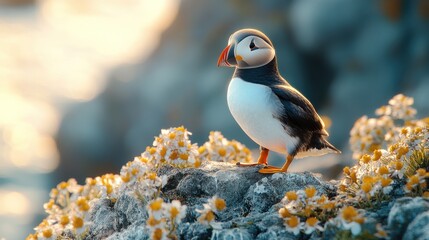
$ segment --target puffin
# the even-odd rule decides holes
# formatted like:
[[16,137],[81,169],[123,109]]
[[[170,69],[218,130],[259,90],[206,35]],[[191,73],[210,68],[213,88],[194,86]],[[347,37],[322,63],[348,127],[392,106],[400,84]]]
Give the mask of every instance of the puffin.
[[[224,67],[236,67],[227,91],[227,101],[230,112],[238,124],[249,137],[260,146],[260,154],[257,163],[236,163],[240,166],[250,166],[263,165],[259,172],[265,174],[270,174],[282,172],[287,172],[289,166],[295,158],[302,158],[312,156],[319,156],[330,153],[342,153],[325,139],[329,135],[322,120],[309,100],[302,94],[288,83],[279,73],[274,46],[269,38],[259,30],[253,29],[241,29],[232,34],[229,39],[227,47],[220,54],[217,65]],[[285,164],[281,167],[270,166],[267,162],[269,151],[277,152],[286,156]]]

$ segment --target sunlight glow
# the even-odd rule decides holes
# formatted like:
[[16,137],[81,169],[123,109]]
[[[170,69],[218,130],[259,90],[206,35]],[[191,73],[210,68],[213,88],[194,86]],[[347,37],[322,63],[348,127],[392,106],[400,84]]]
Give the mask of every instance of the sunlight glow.
[[0,108],[0,146],[1,174],[5,174],[9,168],[24,168],[30,171],[42,173],[53,171],[59,164],[58,154],[53,136],[58,128],[61,114],[71,101],[86,101],[92,99],[104,88],[105,76],[109,69],[119,64],[132,63],[148,56],[157,46],[161,32],[171,24],[177,12],[179,2],[175,0],[152,1],[148,0],[113,0],[109,1],[99,0],[40,0],[33,13],[14,18],[0,15]]
[[28,198],[21,193],[17,192],[0,192],[0,216],[3,215],[22,215],[26,214],[29,210],[29,202]]

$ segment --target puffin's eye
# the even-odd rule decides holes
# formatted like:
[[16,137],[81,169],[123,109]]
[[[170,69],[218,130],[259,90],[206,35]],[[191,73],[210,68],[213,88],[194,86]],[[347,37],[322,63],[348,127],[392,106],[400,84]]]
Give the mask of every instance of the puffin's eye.
[[251,50],[252,51],[258,49],[255,44],[254,41],[254,39],[252,39],[250,44],[249,47]]

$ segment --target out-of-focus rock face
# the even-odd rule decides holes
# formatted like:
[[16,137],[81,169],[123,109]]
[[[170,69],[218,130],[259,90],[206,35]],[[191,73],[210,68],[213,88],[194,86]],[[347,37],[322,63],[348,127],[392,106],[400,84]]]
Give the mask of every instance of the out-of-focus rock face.
[[[403,198],[396,201],[391,210],[388,217],[388,225],[391,232],[391,239],[401,239],[405,235],[405,239],[429,239],[427,228],[422,228],[427,230],[423,234],[419,229],[428,225],[429,224],[427,216],[425,217],[429,212],[429,200],[422,198]],[[419,219],[422,221],[415,221]],[[416,238],[412,237],[415,236]]]
[[[178,226],[178,232],[181,239],[247,239],[269,239],[273,236],[297,238],[286,232],[282,221],[278,215],[279,203],[287,191],[296,191],[312,185],[321,193],[331,195],[335,193],[335,187],[329,183],[321,181],[313,174],[308,172],[302,173],[282,173],[271,175],[263,175],[258,173],[259,167],[237,167],[231,164],[211,162],[200,168],[179,169],[171,167],[164,167],[159,170],[159,175],[168,175],[168,181],[163,190],[162,196],[168,201],[176,199],[187,205],[187,213],[183,223]],[[145,227],[145,222],[148,217],[143,203],[130,193],[123,191],[119,196],[115,204],[107,200],[99,200],[92,209],[90,220],[92,222],[87,239],[148,239],[148,231]],[[203,204],[214,194],[226,200],[227,210],[217,213],[217,220],[222,226],[222,230],[216,230],[196,222],[197,216],[196,209],[203,209]]]
[[[117,159],[126,159],[138,154],[145,146],[150,145],[149,139],[156,134],[157,129],[181,125],[192,126],[193,141],[201,143],[206,140],[207,133],[212,130],[221,130],[229,139],[237,139],[252,148],[257,147],[241,130],[229,113],[226,101],[226,89],[233,70],[216,67],[216,61],[222,49],[226,46],[229,35],[240,28],[250,27],[260,29],[270,37],[275,46],[282,75],[312,101],[319,113],[330,116],[333,123],[330,132],[332,142],[339,147],[345,147],[348,137],[348,132],[355,120],[362,115],[375,110],[374,106],[382,105],[397,92],[403,92],[415,98],[415,106],[423,116],[429,114],[429,108],[426,104],[426,94],[429,89],[429,33],[426,29],[428,18],[419,1],[354,1],[330,0],[321,4],[318,0],[262,1],[212,1],[184,0],[181,5],[177,18],[161,39],[159,49],[147,60],[128,66],[120,66],[109,75],[110,80],[104,92],[91,102],[79,104],[65,116],[58,134],[58,144],[62,160],[60,171],[63,177],[76,177],[76,172],[81,172],[83,176],[97,175],[109,171],[117,170],[122,163]],[[82,163],[90,170],[77,169]]]

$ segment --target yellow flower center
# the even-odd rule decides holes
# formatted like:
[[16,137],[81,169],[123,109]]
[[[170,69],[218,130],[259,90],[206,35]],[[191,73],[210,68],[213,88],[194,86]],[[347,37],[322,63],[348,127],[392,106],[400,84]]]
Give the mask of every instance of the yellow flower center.
[[419,183],[419,177],[416,175],[412,175],[414,176],[409,177],[409,183],[413,185],[415,185]]
[[129,182],[130,181],[130,177],[129,173],[125,173],[127,174],[125,176],[121,176],[122,181],[125,182]]
[[214,201],[215,208],[219,211],[223,211],[221,210],[225,209],[226,205],[225,201],[223,200],[225,199],[220,198],[216,198]]
[[370,162],[371,158],[368,154],[366,154],[361,157],[361,161],[366,164]]
[[83,226],[84,222],[82,218],[75,216],[73,218],[73,228],[76,229],[81,228]]
[[201,162],[197,160],[194,164],[194,167],[198,168],[201,164]]
[[109,194],[113,192],[113,188],[112,185],[108,184],[105,184],[106,189],[106,193]]
[[163,236],[163,232],[162,229],[158,228],[154,230],[152,235],[152,239],[157,240],[161,240]]
[[226,149],[224,148],[220,148],[218,151],[219,155],[222,157],[224,157],[226,154]]
[[373,156],[373,160],[376,161],[380,159],[382,155],[382,152],[379,150],[375,150]]
[[313,227],[318,223],[318,219],[314,217],[311,217],[307,219],[306,222],[307,225]]
[[136,175],[139,171],[139,169],[137,168],[133,168],[131,171],[132,176],[133,175]]
[[344,208],[343,209],[342,214],[342,218],[347,221],[353,221],[356,216],[358,216],[357,210],[352,206],[348,206]]
[[178,144],[179,147],[184,147],[185,145],[186,144],[182,141],[179,141]]
[[163,202],[163,200],[159,198],[160,199],[155,200],[149,204],[149,208],[153,211],[157,211],[161,210]]
[[64,182],[62,182],[58,184],[57,188],[60,189],[66,189],[68,185],[68,183]]
[[387,166],[381,166],[378,170],[379,174],[383,175],[388,174],[389,174],[389,170],[388,170]]
[[151,147],[149,150],[149,153],[152,155],[156,153],[156,148],[155,147]]
[[370,184],[374,182],[374,178],[371,176],[366,175],[362,177],[362,182],[365,183],[370,183]]
[[203,218],[205,221],[210,222],[214,220],[215,218],[215,216],[213,212],[212,211],[208,211]]
[[206,151],[206,147],[205,146],[201,146],[201,148],[200,146],[198,150],[199,154],[201,154]]
[[403,167],[403,163],[399,161],[397,161],[393,164],[395,164],[395,169],[397,170],[401,170]]
[[44,229],[42,233],[43,237],[48,238],[52,237],[53,233],[52,234],[52,229],[46,229],[45,231]]
[[60,220],[60,224],[63,226],[67,225],[70,221],[68,216],[66,215],[62,215],[64,216],[61,216]]
[[188,154],[184,153],[183,153],[179,155],[180,159],[184,160],[188,160]]
[[172,206],[170,209],[170,214],[172,219],[174,219],[177,215],[178,217],[179,211],[176,207]]
[[176,137],[176,133],[175,132],[171,132],[169,135],[170,140],[171,139],[174,139]]
[[292,228],[294,228],[298,226],[299,224],[299,218],[295,216],[293,216],[287,220],[287,225]]
[[185,130],[184,126],[179,126],[181,127],[178,127],[174,130],[178,131],[185,132],[186,128]]
[[327,210],[331,210],[335,208],[335,203],[333,202],[329,202],[325,204],[322,206],[322,208]]
[[148,225],[153,227],[159,224],[161,222],[157,220],[152,216],[150,216],[146,222],[147,224]]
[[421,168],[417,170],[417,174],[422,177],[426,176],[426,170],[422,168]]
[[178,157],[178,156],[177,152],[172,152],[169,158],[172,160],[179,158]]
[[350,175],[351,171],[350,173],[350,168],[348,167],[344,167],[343,169],[343,173],[347,175]]
[[164,147],[163,147],[160,152],[160,155],[163,157],[166,155],[167,149]]
[[361,188],[365,193],[369,193],[372,189],[372,185],[369,183],[363,183],[361,187]]
[[292,201],[297,200],[297,195],[294,191],[290,191],[286,193],[286,196],[289,201]]
[[383,188],[389,186],[392,181],[392,179],[388,178],[382,178],[381,180],[381,184]]
[[285,208],[281,208],[279,211],[279,214],[282,218],[286,218],[291,216],[290,212]]
[[153,181],[155,181],[157,177],[157,174],[155,172],[151,172],[147,174],[147,178]]
[[314,197],[317,191],[316,190],[313,186],[306,188],[305,191],[307,197],[310,198]]

